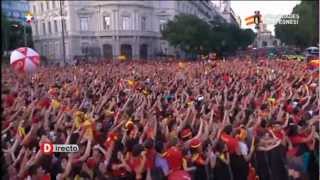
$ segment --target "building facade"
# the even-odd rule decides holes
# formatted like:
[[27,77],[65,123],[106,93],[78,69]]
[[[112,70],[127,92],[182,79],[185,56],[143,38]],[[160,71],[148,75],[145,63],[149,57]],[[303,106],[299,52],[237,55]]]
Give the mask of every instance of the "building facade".
[[25,22],[26,18],[25,17],[27,13],[29,10],[29,5],[28,1],[24,0],[14,0],[16,1],[10,0],[2,0],[1,3],[1,8],[3,15],[4,15],[10,20],[12,20],[21,22]]
[[236,14],[231,7],[231,1],[229,0],[217,0],[219,1],[214,1],[214,3],[219,11],[219,12],[223,18],[226,22],[226,23],[230,23],[236,25],[240,28],[241,26],[241,20],[240,16],[236,15]]
[[[177,50],[169,46],[168,42],[161,39],[161,30],[168,20],[172,19],[175,15],[183,13],[195,15],[202,19],[209,21],[217,16],[221,16],[218,9],[209,1],[30,1],[30,8],[34,16],[34,20],[32,24],[34,45],[38,52],[50,59],[57,60],[62,59],[62,27],[64,27],[66,58],[69,62],[76,56],[90,56],[103,57],[107,59],[111,59],[123,55],[131,59],[142,59],[153,58],[159,54],[174,55]],[[59,14],[62,8],[62,16]],[[62,5],[60,10],[60,4]]]
[[281,46],[281,44],[280,40],[274,37],[271,32],[267,30],[267,25],[265,24],[260,24],[260,27],[257,33],[256,39],[254,41],[253,46],[257,48],[273,47],[277,47]]

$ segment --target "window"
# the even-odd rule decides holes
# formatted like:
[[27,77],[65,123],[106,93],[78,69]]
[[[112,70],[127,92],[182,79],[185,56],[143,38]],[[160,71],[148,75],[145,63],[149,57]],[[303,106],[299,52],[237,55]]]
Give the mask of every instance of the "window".
[[160,30],[164,30],[166,24],[166,20],[162,19],[160,19]]
[[45,44],[43,46],[43,53],[42,51],[43,55],[47,56],[48,54],[47,55],[48,50],[47,52],[48,46],[49,45]]
[[55,1],[52,1],[52,8],[56,8],[56,6]]
[[41,8],[41,12],[45,11],[44,10],[43,7],[43,3],[40,4]]
[[33,12],[35,15],[36,11],[36,6],[34,4],[33,8]]
[[122,19],[122,29],[125,30],[129,30],[130,28],[130,17],[128,16],[123,16]]
[[46,9],[49,10],[49,1],[46,1]]
[[81,46],[81,51],[83,55],[86,55],[88,53],[88,49],[89,43],[82,43]]
[[38,22],[34,22],[34,24],[35,34],[38,35]]
[[146,17],[141,17],[141,31],[145,31],[146,29]]
[[88,31],[88,17],[81,17],[80,20],[80,30],[83,31]]
[[103,19],[103,27],[105,30],[109,30],[110,28],[110,20],[111,20],[110,16],[104,16]]
[[51,28],[51,22],[49,20],[48,25],[48,34],[51,34],[52,33]]
[[59,49],[60,45],[59,47],[59,42],[56,42],[55,45],[56,49],[55,47],[55,56],[53,57],[58,58],[59,58],[59,53],[60,53]]
[[54,32],[58,32],[58,29],[57,20],[54,20]]
[[46,34],[46,30],[45,23],[42,23],[42,35],[45,35]]

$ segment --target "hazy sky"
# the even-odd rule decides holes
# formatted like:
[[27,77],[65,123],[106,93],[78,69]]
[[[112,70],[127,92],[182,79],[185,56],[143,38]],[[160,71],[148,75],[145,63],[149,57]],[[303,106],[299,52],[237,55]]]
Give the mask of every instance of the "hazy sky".
[[246,1],[238,0],[236,1],[231,1],[231,6],[235,13],[241,17],[242,24],[241,25],[242,28],[254,28],[254,25],[252,25],[246,26],[245,21],[244,22],[245,17],[253,15],[255,10],[260,10],[260,14],[261,14],[263,18],[266,14],[265,18],[269,16],[269,23],[267,23],[267,29],[271,31],[274,35],[274,24],[270,24],[270,16],[271,20],[275,18],[272,18],[272,16],[276,16],[289,14],[291,13],[294,6],[300,3],[300,1]]

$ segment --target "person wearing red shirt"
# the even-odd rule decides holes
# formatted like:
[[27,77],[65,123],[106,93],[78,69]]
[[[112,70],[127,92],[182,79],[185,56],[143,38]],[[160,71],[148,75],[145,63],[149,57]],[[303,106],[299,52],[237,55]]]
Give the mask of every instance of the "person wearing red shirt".
[[129,156],[127,160],[127,165],[129,166],[131,173],[132,171],[135,175],[136,180],[139,180],[144,179],[145,175],[146,157],[146,153],[147,152],[143,151],[143,146],[139,144],[135,144],[137,145],[134,145],[132,152]]
[[170,146],[164,154],[164,157],[167,159],[170,171],[172,172],[173,171],[181,170],[182,168],[182,164],[183,156],[182,151],[175,145],[177,145],[177,141],[176,140],[172,140],[171,143],[171,148]]
[[146,150],[146,169],[150,170],[154,168],[156,153],[156,151],[154,147],[154,143],[152,139],[147,139],[144,146],[145,146]]
[[235,153],[239,145],[239,144],[238,140],[230,135],[232,131],[232,127],[230,124],[228,127],[227,125],[221,134],[220,139],[227,145],[229,153],[231,154]]

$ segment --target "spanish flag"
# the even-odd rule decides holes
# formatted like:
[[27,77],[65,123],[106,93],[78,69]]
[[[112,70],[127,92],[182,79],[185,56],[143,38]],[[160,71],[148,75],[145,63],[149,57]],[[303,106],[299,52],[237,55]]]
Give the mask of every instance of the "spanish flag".
[[[251,15],[253,16],[249,16],[245,18],[245,22],[247,26],[248,25],[255,24],[254,20],[255,18],[254,19],[255,15]],[[262,21],[261,16],[260,14],[260,19],[262,23]]]

